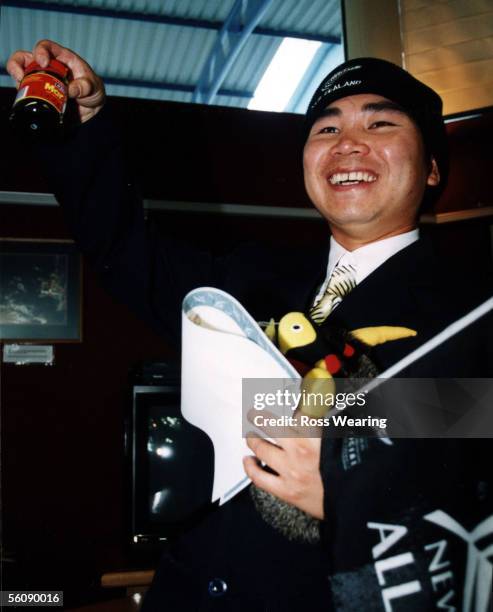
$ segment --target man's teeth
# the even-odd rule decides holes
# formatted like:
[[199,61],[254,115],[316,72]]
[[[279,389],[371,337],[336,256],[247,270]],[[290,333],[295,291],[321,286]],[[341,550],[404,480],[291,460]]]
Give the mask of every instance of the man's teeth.
[[329,180],[331,184],[335,185],[340,184],[350,184],[348,185],[356,184],[359,182],[372,182],[376,181],[376,176],[370,173],[366,172],[351,172],[347,173],[336,173],[330,176]]

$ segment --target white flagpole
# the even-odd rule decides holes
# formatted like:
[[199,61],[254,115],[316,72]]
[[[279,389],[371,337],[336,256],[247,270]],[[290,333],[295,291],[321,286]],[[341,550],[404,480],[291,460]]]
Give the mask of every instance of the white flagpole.
[[493,296],[471,311],[448,326],[443,330],[379,375],[359,391],[367,392],[377,387],[387,379],[394,377],[400,372],[419,359],[433,350],[492,310],[493,310]]

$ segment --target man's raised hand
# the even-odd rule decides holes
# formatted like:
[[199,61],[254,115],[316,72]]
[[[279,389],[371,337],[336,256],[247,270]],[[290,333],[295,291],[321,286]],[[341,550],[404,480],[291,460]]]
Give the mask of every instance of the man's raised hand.
[[74,52],[69,49],[49,40],[41,40],[35,46],[32,52],[21,50],[14,52],[10,57],[6,65],[7,70],[18,86],[24,75],[25,68],[34,60],[44,69],[51,58],[56,59],[69,67],[69,97],[75,99],[81,123],[91,119],[103,107],[105,100],[105,88],[102,80],[93,70],[90,65]]

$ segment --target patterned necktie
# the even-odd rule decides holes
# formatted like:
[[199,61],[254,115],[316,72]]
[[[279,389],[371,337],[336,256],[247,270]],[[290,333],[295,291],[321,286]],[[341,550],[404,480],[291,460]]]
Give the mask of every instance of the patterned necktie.
[[312,320],[320,325],[342,300],[356,285],[356,271],[353,265],[349,264],[337,264],[333,271],[329,282],[325,292],[319,301],[314,304],[310,311],[310,316]]

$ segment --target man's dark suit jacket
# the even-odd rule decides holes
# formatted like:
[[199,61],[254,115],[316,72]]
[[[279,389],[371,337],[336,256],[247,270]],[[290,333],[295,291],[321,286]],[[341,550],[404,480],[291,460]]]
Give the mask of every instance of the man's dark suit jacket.
[[[449,530],[454,519],[469,531],[491,514],[492,501],[485,444],[477,440],[395,440],[391,447],[376,439],[323,441],[321,467],[325,493],[325,518],[320,546],[290,541],[263,521],[254,508],[248,490],[212,512],[177,541],[172,554],[164,557],[144,605],[144,611],[229,610],[233,611],[330,610],[332,605],[341,610],[428,610],[441,601],[459,607],[467,579],[464,572],[468,546]],[[124,161],[119,137],[105,110],[81,128],[63,145],[44,149],[44,155],[56,155],[58,162],[47,169],[56,195],[64,207],[71,230],[84,254],[101,276],[105,286],[159,332],[179,340],[181,300],[188,291],[199,286],[216,286],[234,295],[257,320],[278,319],[289,311],[306,311],[326,273],[328,250],[282,251],[245,245],[220,260],[169,238],[165,240],[145,227],[141,208]],[[381,370],[385,369],[488,296],[474,287],[464,293],[464,279],[446,263],[439,260],[427,240],[419,240],[392,257],[354,289],[330,316],[330,322],[349,330],[374,325],[408,326],[418,332],[416,337],[387,343],[374,349],[373,358]],[[479,325],[413,366],[404,376],[471,377],[492,375],[487,366],[489,348]],[[437,523],[423,517],[436,513]],[[452,522],[443,527],[445,514]]]

